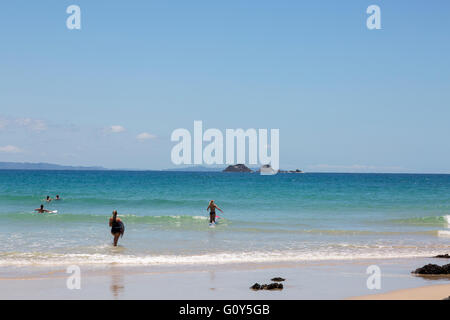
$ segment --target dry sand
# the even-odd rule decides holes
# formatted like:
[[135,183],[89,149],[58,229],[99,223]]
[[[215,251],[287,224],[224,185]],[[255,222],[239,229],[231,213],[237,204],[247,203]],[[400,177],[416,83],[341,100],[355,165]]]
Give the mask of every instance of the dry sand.
[[450,296],[450,284],[439,285],[427,286],[409,289],[399,290],[381,294],[368,295],[357,297],[349,298],[352,300],[441,300]]

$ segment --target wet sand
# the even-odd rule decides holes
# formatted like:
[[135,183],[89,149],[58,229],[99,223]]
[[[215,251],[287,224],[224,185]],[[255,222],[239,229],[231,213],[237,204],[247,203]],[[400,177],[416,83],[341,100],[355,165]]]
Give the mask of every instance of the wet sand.
[[[436,259],[419,259],[377,260],[363,260],[347,262],[329,262],[282,265],[249,265],[204,267],[200,269],[178,266],[173,268],[117,265],[97,266],[80,266],[81,274],[81,290],[67,288],[67,281],[71,275],[66,272],[66,267],[0,267],[0,299],[177,299],[201,299],[212,300],[245,299],[344,299],[356,297],[363,299],[401,299],[405,298],[442,299],[450,294],[450,277],[427,278],[414,276],[409,272]],[[283,291],[253,291],[248,288],[255,283],[270,283],[272,277],[282,277],[286,279]],[[380,290],[371,290],[367,288],[367,268],[370,264],[380,266],[382,273]]]

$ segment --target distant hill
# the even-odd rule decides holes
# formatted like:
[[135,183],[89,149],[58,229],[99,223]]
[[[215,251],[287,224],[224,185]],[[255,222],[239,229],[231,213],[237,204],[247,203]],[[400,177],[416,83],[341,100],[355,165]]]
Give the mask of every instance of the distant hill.
[[76,171],[76,170],[80,171],[85,170],[108,170],[102,167],[93,167],[71,166],[67,166],[45,163],[28,163],[6,162],[0,162],[0,170],[72,170]]
[[166,169],[162,171],[169,171],[188,172],[221,172],[223,169],[223,167],[214,167],[196,166],[193,166],[189,167],[178,168],[170,169]]

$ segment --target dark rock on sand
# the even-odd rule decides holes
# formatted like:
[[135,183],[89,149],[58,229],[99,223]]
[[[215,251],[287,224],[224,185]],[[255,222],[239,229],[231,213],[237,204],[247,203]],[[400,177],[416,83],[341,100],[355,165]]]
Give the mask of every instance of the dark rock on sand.
[[450,264],[445,265],[441,266],[434,264],[429,264],[424,266],[413,271],[414,274],[429,275],[437,275],[450,274]]
[[272,283],[268,285],[267,286],[267,290],[283,289],[283,284],[279,283]]
[[260,290],[261,289],[261,285],[257,283],[254,284],[254,285],[250,287],[251,289],[256,290]]
[[446,254],[442,255],[438,255],[433,258],[448,258],[446,259],[450,258],[450,255],[449,254]]
[[250,289],[257,290],[279,290],[283,289],[283,285],[281,283],[277,283],[265,284],[261,285],[257,283],[254,284],[254,285],[250,287]]
[[271,281],[277,282],[281,282],[285,281],[285,279],[280,277],[274,277],[276,278],[272,278]]
[[237,164],[235,165],[231,165],[227,167],[227,168],[222,171],[224,172],[253,172],[253,171],[243,164]]

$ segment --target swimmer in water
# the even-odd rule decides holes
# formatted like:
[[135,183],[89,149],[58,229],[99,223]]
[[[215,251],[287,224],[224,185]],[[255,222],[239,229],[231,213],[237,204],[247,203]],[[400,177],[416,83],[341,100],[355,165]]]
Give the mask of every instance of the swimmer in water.
[[45,210],[44,207],[44,205],[41,205],[40,208],[35,209],[34,211],[37,211],[39,213],[47,213],[51,212],[49,210]]
[[57,194],[54,200],[61,200],[60,196],[58,195]]
[[211,200],[208,207],[207,206],[207,211],[210,211],[210,223],[215,223],[216,215],[216,211],[215,213],[216,207],[220,212],[224,213],[223,212],[215,203],[214,200]]
[[114,246],[117,246],[118,241],[120,236],[124,237],[123,236],[125,227],[123,223],[120,218],[117,217],[117,212],[115,209],[112,216],[109,221],[109,225],[111,228],[111,233],[114,237]]
[[48,196],[47,195],[46,200],[48,203],[52,201],[53,199],[49,197],[51,196]]

